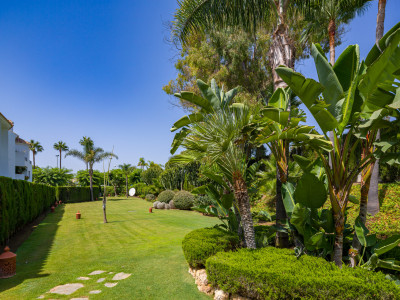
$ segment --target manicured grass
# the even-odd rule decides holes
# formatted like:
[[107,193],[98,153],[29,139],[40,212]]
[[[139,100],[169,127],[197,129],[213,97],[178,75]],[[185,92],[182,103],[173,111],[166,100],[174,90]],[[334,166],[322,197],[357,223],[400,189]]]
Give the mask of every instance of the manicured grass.
[[[209,217],[205,217],[195,212],[172,210],[156,210],[152,215],[147,210],[152,204],[137,198],[123,199],[114,198],[107,201],[108,224],[102,224],[102,202],[92,202],[69,204],[57,208],[55,213],[49,214],[17,252],[17,275],[9,279],[0,279],[0,299],[34,299],[43,294],[46,298],[69,299],[74,297],[89,296],[88,291],[102,289],[102,294],[90,295],[90,299],[210,299],[206,295],[199,292],[190,274],[182,252],[181,243],[184,236],[194,229],[215,225],[219,220]],[[97,275],[87,281],[75,280],[81,276],[86,276],[94,270],[104,270],[110,272],[123,272],[133,274],[127,279],[120,281],[116,287],[110,288],[104,287],[104,282],[109,282],[113,275]],[[81,282],[86,286],[69,296],[46,294],[50,289],[58,285]],[[74,214],[79,210],[82,214],[82,220],[76,220]],[[102,277],[109,279],[100,284],[95,281]]]

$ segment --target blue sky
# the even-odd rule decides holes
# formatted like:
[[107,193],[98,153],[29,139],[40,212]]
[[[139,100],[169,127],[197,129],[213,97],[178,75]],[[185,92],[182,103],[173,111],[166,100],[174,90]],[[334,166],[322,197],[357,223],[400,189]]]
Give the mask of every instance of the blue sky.
[[[64,140],[70,148],[79,148],[79,139],[83,136],[90,136],[96,145],[108,150],[114,149],[119,158],[112,166],[122,163],[137,164],[140,156],[163,164],[168,160],[170,146],[173,136],[168,130],[174,122],[183,115],[182,111],[170,104],[171,98],[162,91],[162,86],[175,77],[174,60],[176,53],[164,39],[169,36],[163,22],[171,20],[177,5],[176,0],[141,1],[121,0],[104,1],[94,0],[21,0],[17,1],[0,1],[0,111],[8,118],[15,122],[14,130],[25,140],[34,139],[40,141],[45,150],[36,157],[38,166],[56,166],[56,152],[52,147],[55,141]],[[347,29],[343,45],[336,50],[337,55],[349,44],[359,43],[363,58],[374,43],[377,6],[376,0],[364,15],[355,19]],[[386,31],[399,21],[400,1],[388,0],[385,24]],[[315,78],[314,64],[307,60],[298,64],[295,68]],[[69,157],[63,160],[63,166],[76,171],[83,168],[84,164],[76,159]],[[102,165],[97,165],[97,169],[102,169]]]

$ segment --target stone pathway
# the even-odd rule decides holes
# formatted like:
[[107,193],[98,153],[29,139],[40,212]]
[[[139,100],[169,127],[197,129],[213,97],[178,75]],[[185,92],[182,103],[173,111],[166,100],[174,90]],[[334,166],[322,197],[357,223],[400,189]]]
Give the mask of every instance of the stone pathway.
[[[74,293],[84,286],[82,283],[67,283],[69,284],[60,285],[53,288],[46,293],[53,294],[66,295],[70,295]],[[115,274],[112,279],[107,279],[109,280],[116,281],[123,280],[131,276],[131,274],[122,272],[117,273],[113,272],[109,272],[106,274],[110,275]],[[88,274],[88,276],[94,276],[106,273],[106,271],[100,270],[95,270]],[[110,288],[117,286],[118,282],[108,282],[103,284],[105,287]],[[93,277],[82,276],[77,278],[76,280],[87,281],[93,278]],[[90,298],[87,296],[82,296],[78,297],[72,298],[69,300],[85,300]],[[103,291],[101,289],[97,289],[89,292],[89,294],[99,294]],[[96,283],[101,283],[106,280],[106,276],[101,278],[97,279]],[[44,299],[46,295],[40,295],[37,299]]]

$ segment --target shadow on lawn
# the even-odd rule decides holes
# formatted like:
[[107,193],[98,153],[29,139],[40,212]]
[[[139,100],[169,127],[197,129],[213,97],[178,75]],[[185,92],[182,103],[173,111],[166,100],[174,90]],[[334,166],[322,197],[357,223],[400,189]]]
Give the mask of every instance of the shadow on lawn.
[[19,248],[17,252],[17,274],[13,277],[5,279],[0,279],[0,293],[19,285],[28,279],[35,278],[46,277],[50,274],[41,274],[44,265],[51,251],[54,240],[54,238],[59,226],[58,224],[62,219],[64,212],[64,206],[57,206],[55,213],[48,214],[46,218],[41,222],[25,242]]

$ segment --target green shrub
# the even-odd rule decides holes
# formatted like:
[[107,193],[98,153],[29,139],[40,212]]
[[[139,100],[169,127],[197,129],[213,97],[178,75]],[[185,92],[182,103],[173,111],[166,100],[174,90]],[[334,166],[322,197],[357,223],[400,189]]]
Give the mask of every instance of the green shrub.
[[[81,187],[71,186],[67,186],[65,187],[57,187],[56,189],[57,199],[62,201],[64,203],[71,203],[86,202],[91,201],[90,192],[90,187]],[[93,192],[94,200],[99,199],[100,191],[100,187],[96,186],[93,187]]]
[[145,197],[146,200],[148,201],[152,201],[152,203],[155,199],[155,195],[153,194],[147,194]]
[[158,197],[157,200],[161,202],[168,203],[174,198],[175,194],[173,191],[169,190],[164,190],[166,191],[161,192]]
[[228,251],[236,248],[239,242],[238,236],[231,233],[225,231],[219,228],[201,228],[193,231],[187,234],[184,238],[182,242],[182,247],[184,255],[186,260],[190,266],[196,268],[200,267],[204,267],[207,259],[208,258],[218,252],[223,251]]
[[400,299],[400,289],[392,282],[385,278],[384,274],[374,272],[359,268],[353,269],[345,266],[341,269],[335,266],[333,262],[328,262],[324,259],[305,255],[297,259],[292,250],[269,247],[255,250],[243,249],[236,252],[220,252],[206,261],[206,268],[209,280],[212,285],[217,286],[227,292],[258,299]]
[[56,200],[56,189],[50,186],[41,184],[36,184],[21,180],[15,180],[5,177],[0,177],[0,244],[2,244],[13,234],[40,215],[43,211],[51,206]]
[[209,197],[208,195],[195,195],[194,204],[192,205],[197,207],[203,205],[211,205],[215,204]]
[[189,192],[185,191],[181,191],[177,193],[176,193],[173,199],[175,207],[178,209],[185,210],[190,210],[191,206],[192,208],[194,204],[194,195]]

